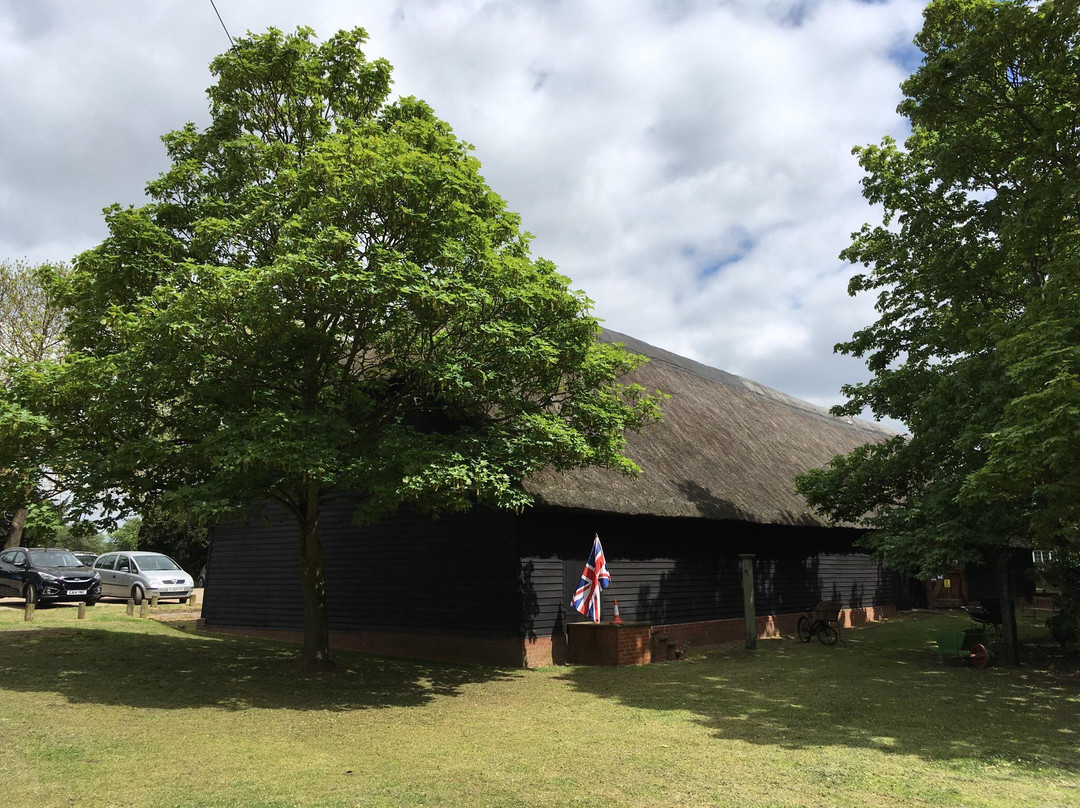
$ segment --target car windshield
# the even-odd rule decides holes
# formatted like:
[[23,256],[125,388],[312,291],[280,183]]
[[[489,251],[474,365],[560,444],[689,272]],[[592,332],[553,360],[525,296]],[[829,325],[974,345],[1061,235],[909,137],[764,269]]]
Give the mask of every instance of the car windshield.
[[145,571],[150,570],[180,570],[179,566],[169,558],[165,556],[140,556],[135,559],[140,569]]
[[67,551],[57,550],[30,550],[29,553],[34,566],[39,566],[63,568],[72,567],[81,567],[85,565],[71,553]]

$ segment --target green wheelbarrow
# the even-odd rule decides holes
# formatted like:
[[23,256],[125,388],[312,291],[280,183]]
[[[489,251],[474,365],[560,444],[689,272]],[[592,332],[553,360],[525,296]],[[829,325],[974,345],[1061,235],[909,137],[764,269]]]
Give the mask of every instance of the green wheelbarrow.
[[947,664],[954,661],[969,662],[976,668],[983,669],[987,667],[990,661],[990,654],[986,645],[986,630],[981,627],[974,627],[968,629],[938,633],[935,638],[938,646],[939,655],[942,662]]

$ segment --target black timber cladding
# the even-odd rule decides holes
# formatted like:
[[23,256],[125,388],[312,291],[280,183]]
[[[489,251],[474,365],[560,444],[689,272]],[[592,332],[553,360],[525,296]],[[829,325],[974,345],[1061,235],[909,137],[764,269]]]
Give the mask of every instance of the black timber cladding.
[[[457,633],[465,629],[472,635],[518,636],[521,630],[519,584],[520,565],[506,527],[510,516],[483,512],[432,519],[403,513],[362,529],[351,522],[352,507],[345,501],[323,508],[321,523],[328,611],[331,631],[372,630]],[[301,629],[304,621],[299,581],[299,534],[296,520],[282,509],[267,507],[264,520],[225,524],[215,527],[210,565],[210,580],[203,615],[209,625]]]
[[[351,523],[351,507],[344,502],[325,509],[322,520],[329,618],[332,630],[464,634],[483,636],[547,637],[562,632],[565,622],[584,619],[568,606],[595,532],[600,534],[614,581],[602,598],[605,618],[610,617],[612,599],[618,598],[623,619],[671,623],[737,618],[743,613],[739,553],[755,552],[756,607],[760,615],[799,612],[820,599],[840,600],[846,608],[896,604],[899,580],[852,546],[859,532],[837,528],[770,526],[742,522],[613,515],[539,508],[518,516],[479,510],[436,520],[403,512],[372,527],[359,528]],[[228,582],[208,589],[203,615],[210,625],[300,629],[303,621],[299,581],[299,535],[295,521],[284,512],[268,509],[265,520],[220,525],[214,532],[210,580]]]
[[[562,624],[586,619],[569,607],[569,600],[579,580],[594,531],[600,535],[612,580],[602,597],[603,620],[611,618],[613,599],[618,599],[622,618],[661,624],[741,618],[743,606],[740,553],[755,552],[755,600],[758,615],[785,614],[803,611],[820,600],[839,600],[846,609],[896,604],[902,579],[853,546],[861,531],[839,528],[772,526],[741,522],[612,515],[552,510],[518,521],[518,545],[522,558],[526,599],[525,604],[526,636],[548,636],[561,630]],[[554,566],[563,566],[562,587],[554,579]]]

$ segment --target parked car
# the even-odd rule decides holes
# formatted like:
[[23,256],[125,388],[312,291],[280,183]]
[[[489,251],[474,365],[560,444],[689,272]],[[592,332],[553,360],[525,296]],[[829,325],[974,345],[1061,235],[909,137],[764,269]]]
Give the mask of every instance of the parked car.
[[72,551],[72,554],[80,561],[87,566],[92,566],[98,556],[95,553],[78,551]]
[[0,552],[0,596],[22,597],[27,603],[74,601],[82,601],[90,605],[95,604],[102,594],[101,577],[96,571],[82,563],[75,555],[65,549],[55,548],[31,548],[17,547]]
[[159,599],[176,599],[181,603],[186,603],[194,586],[193,578],[170,558],[160,553],[145,551],[127,551],[103,554],[95,560],[94,569],[101,577],[102,597],[132,598],[137,605],[157,592]]

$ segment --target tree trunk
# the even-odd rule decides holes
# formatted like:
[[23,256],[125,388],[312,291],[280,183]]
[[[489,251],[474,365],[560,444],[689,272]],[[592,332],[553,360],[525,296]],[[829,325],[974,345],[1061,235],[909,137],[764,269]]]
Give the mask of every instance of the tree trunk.
[[1002,656],[1004,664],[1015,667],[1021,663],[1020,645],[1017,631],[1010,559],[1010,551],[1007,547],[1001,549],[997,554],[997,573],[1001,605]]
[[28,509],[24,507],[16,510],[11,522],[7,539],[4,546],[4,549],[20,546],[26,521],[28,516]]
[[304,631],[303,658],[306,669],[310,672],[322,672],[334,666],[329,652],[328,614],[326,606],[322,548],[319,528],[320,508],[319,492],[317,486],[309,486],[306,492],[301,529],[301,584],[304,606]]

